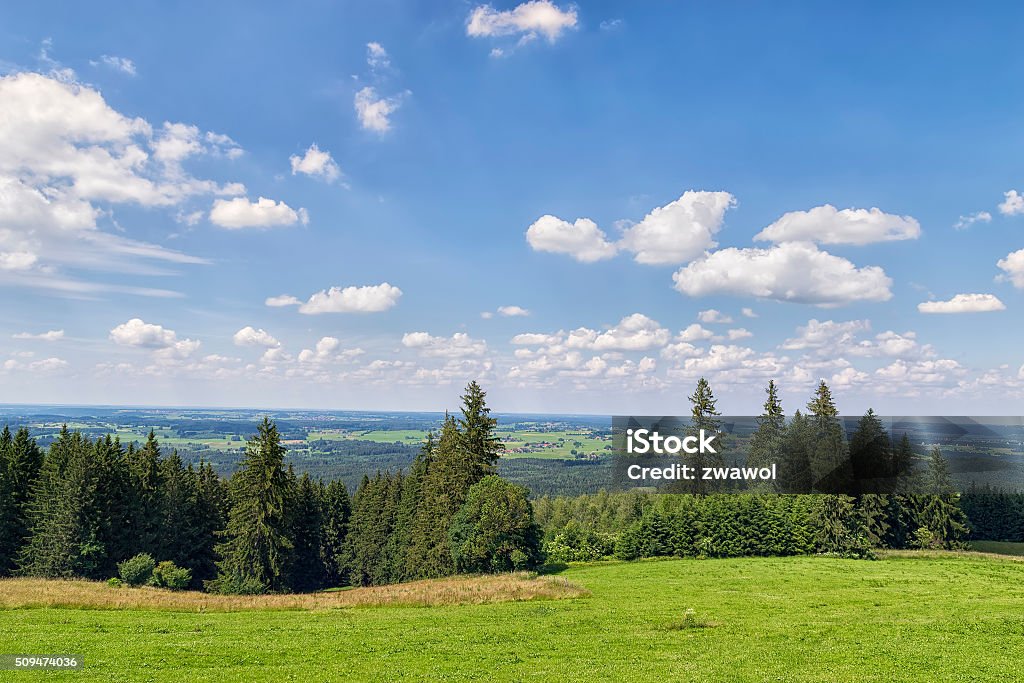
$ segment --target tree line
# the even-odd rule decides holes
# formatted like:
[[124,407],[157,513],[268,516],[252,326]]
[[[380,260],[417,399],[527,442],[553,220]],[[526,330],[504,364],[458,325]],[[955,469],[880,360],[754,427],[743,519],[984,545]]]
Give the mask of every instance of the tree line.
[[[762,412],[756,419],[757,427],[750,438],[745,465],[754,469],[776,465],[776,479],[761,492],[792,493],[841,493],[857,497],[864,494],[894,494],[914,492],[943,493],[948,476],[933,477],[938,470],[916,467],[916,456],[906,432],[898,439],[888,433],[881,419],[870,408],[859,420],[849,439],[829,387],[825,381],[820,381],[804,411],[797,409],[791,418],[786,418],[776,384],[772,379],[765,389],[766,397]],[[716,400],[708,382],[702,377],[690,398],[691,416],[687,432],[721,432],[722,426]],[[725,466],[724,453],[696,453],[688,456],[688,463],[695,468]],[[701,494],[715,492],[711,483],[699,479],[669,486],[669,490]],[[937,449],[929,455],[940,469],[943,462],[941,453]]]
[[44,454],[26,430],[0,432],[0,575],[101,578],[160,559],[165,572],[188,569],[192,587],[227,593],[310,591],[337,585],[369,585],[462,573],[533,568],[541,562],[540,535],[526,490],[495,476],[495,465],[503,448],[483,390],[472,381],[462,397],[461,417],[447,416],[438,434],[429,436],[408,472],[385,472],[364,478],[352,496],[341,481],[322,482],[285,465],[286,448],[274,423],[265,418],[247,444],[245,457],[229,480],[219,477],[208,463],[185,465],[176,452],[164,455],[153,432],[140,448],[108,436],[93,441],[65,427]]
[[[165,583],[187,577],[191,587],[229,593],[312,591],[331,586],[368,586],[468,572],[488,572],[535,568],[546,560],[561,562],[606,557],[783,555],[814,552],[866,557],[874,548],[959,547],[968,536],[1019,541],[1024,534],[1024,495],[976,490],[957,495],[943,455],[935,448],[921,468],[906,435],[895,441],[870,409],[847,442],[829,387],[821,381],[806,409],[787,421],[773,381],[750,443],[749,464],[778,462],[782,490],[803,490],[811,495],[780,495],[770,487],[754,494],[724,495],[698,490],[663,494],[605,493],[529,500],[529,491],[496,475],[496,464],[503,450],[483,389],[471,381],[463,396],[460,416],[447,415],[439,431],[430,433],[409,468],[364,476],[352,495],[341,480],[326,481],[294,473],[275,423],[265,418],[249,441],[239,469],[229,478],[220,478],[209,463],[185,464],[175,451],[165,455],[152,431],[141,447],[107,436],[93,440],[64,428],[44,454],[26,429],[0,431],[0,575],[102,578],[155,567]],[[702,377],[690,398],[694,429],[719,430],[718,413],[710,384]],[[716,466],[714,454],[697,455],[709,459],[693,465]]]
[[544,530],[544,546],[548,562],[588,561],[611,557],[627,560],[656,556],[699,557],[780,556],[817,553],[849,557],[869,557],[881,548],[961,548],[971,532],[968,519],[961,509],[936,503],[938,496],[871,494],[855,497],[838,494],[708,494],[599,493],[573,497],[543,497],[535,503],[537,520]]

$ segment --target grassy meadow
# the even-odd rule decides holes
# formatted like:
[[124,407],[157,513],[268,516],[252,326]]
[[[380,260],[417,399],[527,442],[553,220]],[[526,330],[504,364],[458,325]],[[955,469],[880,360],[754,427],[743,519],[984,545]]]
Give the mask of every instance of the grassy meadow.
[[[969,553],[897,553],[875,562],[816,557],[677,560],[580,565],[535,581],[523,576],[497,577],[520,590],[519,595],[473,597],[491,578],[437,581],[433,592],[448,592],[443,599],[428,599],[431,582],[418,582],[415,598],[359,597],[364,589],[334,592],[291,604],[271,595],[265,605],[226,606],[193,602],[184,593],[180,603],[125,602],[124,591],[99,584],[75,588],[94,597],[56,590],[9,581],[0,582],[0,653],[82,654],[86,669],[47,676],[78,681],[434,680],[641,681],[1006,681],[1019,672],[1024,631],[1024,563],[1013,558]],[[27,680],[32,674],[6,672],[8,680]],[[452,590],[459,581],[480,582]]]

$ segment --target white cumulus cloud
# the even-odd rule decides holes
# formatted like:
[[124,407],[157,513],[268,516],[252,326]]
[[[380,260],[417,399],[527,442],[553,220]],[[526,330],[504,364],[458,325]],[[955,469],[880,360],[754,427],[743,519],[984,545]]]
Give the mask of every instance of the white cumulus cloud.
[[698,317],[699,321],[706,324],[726,324],[734,322],[731,317],[722,313],[715,309],[709,309],[699,312]]
[[134,318],[110,330],[110,339],[116,343],[121,345],[151,348],[163,348],[174,344],[177,340],[176,333],[172,330],[167,329],[160,325],[146,323],[139,318]]
[[366,353],[362,348],[342,349],[340,340],[331,336],[324,336],[316,343],[314,349],[303,349],[298,356],[298,362],[303,363],[324,363],[334,360],[350,361]]
[[554,42],[568,30],[576,27],[578,19],[575,7],[571,6],[565,9],[561,9],[548,0],[531,0],[506,11],[499,11],[488,5],[480,5],[472,10],[467,20],[466,29],[467,35],[473,37],[519,36],[521,41],[530,40],[539,35],[543,36],[550,42]]
[[292,175],[303,174],[319,178],[329,182],[333,182],[342,176],[341,170],[328,151],[319,149],[318,144],[312,143],[303,156],[293,155],[289,158],[291,166]]
[[643,314],[635,313],[621,319],[618,324],[602,332],[584,327],[577,328],[569,333],[566,344],[569,348],[593,349],[599,351],[640,351],[663,346],[669,341],[670,332],[656,321]]
[[378,285],[335,287],[315,293],[304,303],[299,306],[299,313],[312,315],[330,313],[351,313],[382,312],[395,306],[402,295],[402,290],[386,282]]
[[998,206],[999,210],[1003,215],[1010,216],[1024,214],[1024,196],[1015,190],[1010,190],[1004,193],[1005,200]]
[[109,338],[118,345],[154,349],[157,360],[166,361],[188,357],[200,347],[201,343],[197,340],[187,339],[179,339],[174,331],[157,324],[146,323],[139,318],[134,318],[110,330]]
[[673,275],[676,290],[693,297],[721,294],[728,294],[833,307],[859,301],[888,301],[892,296],[890,289],[892,281],[879,266],[858,268],[848,260],[828,253],[807,242],[787,242],[767,249],[745,248],[728,248],[714,252],[682,268]]
[[422,355],[430,357],[459,358],[482,356],[487,351],[487,345],[485,341],[473,339],[466,333],[455,333],[450,337],[437,337],[425,332],[411,332],[403,335],[402,342],[403,346],[419,351]]
[[562,334],[524,333],[513,336],[511,340],[511,344],[518,345],[551,346],[559,343],[564,339]]
[[868,320],[856,320],[837,322],[832,320],[822,321],[812,319],[805,325],[797,328],[797,336],[786,340],[780,347],[787,350],[824,349],[837,349],[847,347],[854,342],[856,336],[860,333],[871,329]]
[[929,301],[918,304],[918,310],[923,313],[932,314],[969,313],[998,311],[1005,310],[1005,305],[993,294],[958,294],[946,301]]
[[710,339],[714,337],[714,333],[697,323],[693,323],[683,330],[677,336],[677,340],[684,342],[702,341]]
[[722,225],[725,211],[737,204],[735,198],[727,192],[687,191],[680,198],[664,206],[653,209],[643,220],[626,230],[621,241],[621,247],[633,252],[638,263],[654,265],[679,264],[690,261],[717,245],[713,238]]
[[571,223],[551,215],[543,215],[532,224],[526,232],[527,241],[534,250],[547,252],[567,254],[578,261],[588,263],[611,258],[617,253],[617,247],[608,241],[605,233],[590,219],[580,218]]
[[166,296],[174,292],[98,282],[93,275],[86,281],[68,271],[115,272],[121,275],[162,272],[145,261],[159,261],[180,264],[206,264],[206,260],[105,230],[102,224],[113,221],[120,206],[174,207],[197,195],[234,195],[245,189],[238,183],[221,184],[192,177],[180,165],[186,157],[205,155],[230,155],[238,147],[226,136],[202,131],[188,124],[166,122],[156,128],[144,119],[125,115],[109,106],[98,90],[69,78],[23,72],[0,77],[0,226],[0,277],[6,282],[75,294],[102,291],[116,291]]
[[265,301],[265,305],[269,307],[283,307],[295,305],[301,305],[302,301],[296,297],[287,294],[278,296],[268,297]]
[[497,309],[498,314],[504,317],[524,317],[530,315],[530,311],[519,306],[513,305],[501,306]]
[[219,199],[215,201],[209,216],[211,222],[226,229],[265,228],[293,225],[300,221],[305,225],[308,221],[308,215],[304,207],[296,210],[288,206],[285,202],[261,197],[255,202],[250,202],[247,198],[237,197],[230,200]]
[[777,242],[805,241],[826,244],[840,244],[861,245],[896,240],[917,239],[922,231],[917,220],[909,216],[901,216],[884,213],[879,208],[837,210],[834,206],[827,204],[804,211],[788,212],[756,235],[755,240]]
[[261,328],[257,329],[250,326],[246,326],[234,334],[233,339],[234,344],[238,346],[259,346],[269,348],[275,348],[280,346],[280,342],[266,331]]
[[1024,249],[1009,253],[1005,258],[998,261],[996,265],[1006,273],[1002,278],[1010,280],[1016,288],[1024,288]]
[[399,96],[386,97],[379,95],[374,87],[366,86],[355,93],[353,104],[360,124],[363,129],[383,134],[391,129],[391,115],[401,106],[403,97]]

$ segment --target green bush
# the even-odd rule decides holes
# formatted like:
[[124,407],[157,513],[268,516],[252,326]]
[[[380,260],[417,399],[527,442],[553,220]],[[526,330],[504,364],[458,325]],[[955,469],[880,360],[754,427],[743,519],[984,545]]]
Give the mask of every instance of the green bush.
[[161,561],[153,571],[149,583],[154,586],[174,590],[183,590],[187,588],[191,582],[192,574],[190,569],[176,566],[173,561]]
[[465,502],[452,521],[449,533],[450,548],[457,572],[499,572],[535,568],[543,561],[540,543],[540,531],[534,521],[533,512],[526,489],[492,475],[484,478],[469,489]]
[[559,563],[576,562],[584,562],[598,560],[613,554],[615,546],[615,538],[607,534],[602,535],[590,530],[585,529],[575,520],[569,520],[565,527],[549,541],[544,545],[545,553],[549,562]]
[[106,582],[109,587],[114,588],[119,588],[123,586],[123,581],[116,577],[111,577]]
[[133,557],[118,564],[118,569],[121,579],[130,586],[139,586],[145,584],[152,576],[155,566],[154,558],[147,553],[141,553]]
[[932,549],[930,548],[941,547],[932,531],[926,527],[919,527],[913,534],[911,542],[912,547],[920,549]]

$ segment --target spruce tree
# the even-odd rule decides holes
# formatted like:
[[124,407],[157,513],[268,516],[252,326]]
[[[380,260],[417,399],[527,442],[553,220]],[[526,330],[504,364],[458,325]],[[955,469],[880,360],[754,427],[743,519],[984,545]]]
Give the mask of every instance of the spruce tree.
[[16,553],[20,547],[20,542],[16,530],[16,507],[14,503],[11,467],[11,447],[13,440],[9,429],[6,424],[0,434],[0,577],[9,575],[15,564]]
[[428,468],[421,485],[421,496],[413,524],[412,540],[407,557],[406,567],[416,579],[449,575],[454,571],[448,538],[450,523],[464,501],[469,488],[477,481],[478,469],[475,462],[469,458],[461,446],[461,437],[454,419],[448,415],[443,425]]
[[352,509],[344,552],[347,576],[350,585],[359,586],[377,585],[388,582],[390,570],[385,552],[393,526],[395,507],[390,501],[392,495],[393,481],[391,476],[378,471],[373,479],[364,477],[352,500]]
[[106,565],[102,568],[105,574],[114,575],[117,563],[127,559],[133,555],[132,549],[133,540],[127,528],[131,507],[130,477],[124,451],[118,439],[113,439],[108,434],[94,443],[94,458],[98,476],[97,491],[97,502],[100,512],[101,541],[106,550]]
[[782,439],[782,451],[777,473],[776,489],[785,493],[810,493],[812,489],[812,474],[810,464],[810,452],[813,437],[811,424],[806,416],[798,409],[784,431]]
[[216,547],[222,559],[217,565],[220,574],[208,586],[215,591],[230,593],[256,593],[287,590],[287,574],[292,548],[286,507],[290,496],[288,474],[284,466],[285,449],[280,442],[280,436],[275,425],[266,416],[254,436],[248,441],[246,454],[230,484],[231,506],[224,542]]
[[881,421],[870,408],[859,421],[857,428],[851,436],[849,444],[850,461],[853,475],[853,484],[857,493],[887,493],[896,491],[896,475],[890,437]]
[[42,453],[26,427],[19,429],[13,438],[6,426],[0,436],[0,576],[8,575],[15,569],[17,558],[29,535],[31,493],[42,465]]
[[938,447],[934,447],[930,452],[926,471],[923,478],[923,489],[927,494],[934,495],[950,496],[956,493],[948,464]]
[[474,481],[478,481],[484,477],[495,472],[495,466],[505,446],[495,432],[497,420],[490,416],[490,409],[486,404],[486,394],[476,381],[471,381],[467,386],[463,396],[462,417],[458,422],[462,448],[467,452],[474,470]]
[[853,498],[845,495],[824,495],[819,497],[816,515],[817,530],[815,541],[818,552],[846,557],[870,557],[870,550],[862,518],[856,514]]
[[215,472],[210,463],[200,461],[197,470],[189,469],[193,476],[193,497],[189,505],[192,546],[187,567],[192,570],[192,584],[201,587],[204,582],[216,578],[218,555],[216,551],[217,540],[223,533],[227,524],[229,509],[229,497],[227,485]]
[[161,526],[163,515],[161,492],[161,453],[159,443],[151,429],[142,449],[132,449],[126,457],[131,477],[131,487],[132,497],[128,522],[128,532],[133,541],[133,547],[130,554],[147,553],[156,557],[161,550],[160,546]]
[[395,538],[396,525],[404,483],[404,477],[401,471],[385,478],[385,487],[379,532],[383,540],[380,557],[373,575],[374,584],[381,584],[398,582],[403,572],[404,557],[400,555],[400,550]]
[[412,543],[417,511],[421,501],[423,484],[431,463],[435,446],[435,437],[431,430],[426,438],[410,469],[409,473],[403,480],[396,514],[394,531],[392,535],[390,553],[393,558],[395,580],[400,582],[416,575],[416,567],[410,565],[410,550]]
[[814,398],[806,405],[810,415],[811,437],[809,456],[813,491],[827,493],[836,493],[849,491],[852,484],[852,472],[849,460],[849,453],[844,430],[829,388],[824,380],[820,380]]
[[908,434],[904,432],[897,447],[893,450],[893,475],[896,480],[896,490],[899,492],[907,492],[914,477],[914,453]]
[[891,527],[889,520],[889,495],[868,493],[861,496],[857,502],[857,511],[860,516],[863,527],[868,543],[873,547],[884,547],[890,535]]
[[763,413],[757,418],[758,428],[751,437],[747,464],[751,467],[769,467],[776,463],[776,470],[782,453],[786,426],[784,414],[774,380],[770,380],[765,392],[767,397],[763,406]]
[[292,536],[294,547],[294,567],[292,572],[291,587],[298,592],[311,592],[323,588],[326,576],[326,571],[321,550],[324,517],[323,513],[324,495],[322,482],[314,482],[306,472],[299,481],[293,518]]
[[[691,421],[687,432],[697,436],[702,430],[707,434],[719,434],[721,430],[721,421],[715,418],[720,415],[716,407],[716,401],[709,382],[702,376],[698,381],[694,393],[687,398],[691,404]],[[704,467],[711,467],[722,466],[723,462],[720,439],[715,442],[719,452],[715,454],[698,452],[690,455],[686,458],[687,464],[694,469],[697,478],[688,482],[694,493],[701,495],[708,493],[708,483],[701,477]]]
[[159,461],[159,499],[160,523],[155,545],[157,551],[154,557],[160,560],[169,560],[181,567],[193,568],[194,563],[195,540],[192,528],[196,516],[193,509],[196,499],[196,485],[195,474],[186,467],[177,452],[173,451],[171,455]]
[[935,446],[930,453],[927,471],[924,476],[924,488],[930,494],[921,497],[923,505],[920,516],[924,526],[930,531],[935,543],[945,548],[956,548],[961,546],[968,533],[968,520],[957,503],[959,498],[954,486],[947,462],[939,449]]
[[103,543],[105,521],[99,492],[100,474],[92,443],[77,432],[69,433],[65,427],[51,448],[40,475],[30,513],[31,530],[29,543],[22,549],[19,563],[23,574],[47,577],[68,577],[101,578],[108,562],[107,549]]
[[351,508],[351,501],[344,483],[340,480],[333,480],[327,484],[324,494],[324,517],[322,535],[322,556],[326,574],[325,581],[328,586],[340,586],[345,582],[344,561],[344,545],[348,527]]

